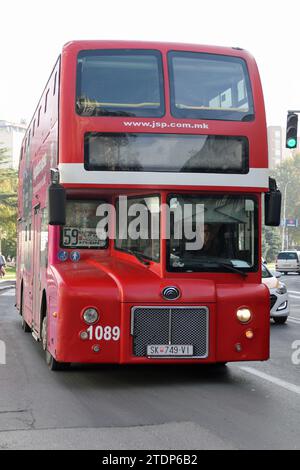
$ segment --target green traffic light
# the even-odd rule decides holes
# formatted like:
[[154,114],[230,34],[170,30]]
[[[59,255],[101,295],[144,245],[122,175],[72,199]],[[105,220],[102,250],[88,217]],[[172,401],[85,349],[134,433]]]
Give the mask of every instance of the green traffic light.
[[296,139],[295,138],[291,138],[289,139],[288,139],[287,143],[287,147],[292,149],[296,147],[297,143]]

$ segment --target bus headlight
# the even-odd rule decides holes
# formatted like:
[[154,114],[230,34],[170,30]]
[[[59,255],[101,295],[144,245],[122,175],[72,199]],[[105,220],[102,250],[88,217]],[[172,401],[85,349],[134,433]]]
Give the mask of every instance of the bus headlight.
[[98,311],[94,308],[87,308],[83,313],[83,318],[86,323],[90,325],[95,323],[98,321],[99,317]]
[[246,308],[239,308],[236,314],[239,321],[244,324],[249,323],[252,318],[252,314],[250,309]]

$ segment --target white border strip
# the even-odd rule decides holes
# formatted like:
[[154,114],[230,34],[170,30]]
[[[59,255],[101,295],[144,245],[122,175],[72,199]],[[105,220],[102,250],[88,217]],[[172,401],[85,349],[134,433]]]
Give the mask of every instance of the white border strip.
[[290,323],[291,323],[295,324],[300,325],[300,320],[294,318],[288,317],[288,320],[286,320]]
[[268,183],[269,169],[251,169],[247,175],[194,173],[146,172],[90,171],[84,170],[84,164],[64,163],[59,165],[60,177],[60,182],[68,184],[88,184],[135,185],[152,185],[187,186],[201,186],[242,187],[268,188],[269,182]]

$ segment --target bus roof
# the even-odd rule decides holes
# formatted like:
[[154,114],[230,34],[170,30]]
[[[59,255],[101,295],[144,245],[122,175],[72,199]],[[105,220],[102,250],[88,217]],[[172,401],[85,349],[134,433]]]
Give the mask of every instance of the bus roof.
[[253,56],[247,51],[239,47],[228,47],[208,45],[183,43],[169,42],[136,41],[118,40],[75,40],[66,43],[63,47],[63,52],[67,52],[68,50],[95,49],[127,49],[125,48],[134,49],[157,49],[163,52],[173,50],[210,53],[240,57],[247,59],[253,60]]

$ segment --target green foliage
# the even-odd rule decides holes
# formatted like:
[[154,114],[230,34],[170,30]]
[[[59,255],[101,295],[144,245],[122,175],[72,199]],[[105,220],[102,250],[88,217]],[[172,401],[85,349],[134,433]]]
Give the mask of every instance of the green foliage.
[[[300,154],[294,153],[291,157],[285,160],[273,170],[271,176],[275,177],[278,186],[282,193],[282,219],[284,216],[284,199],[286,202],[286,218],[294,218],[300,220]],[[300,227],[298,228],[288,228],[289,244],[287,248],[300,247]]]
[[17,245],[15,236],[14,238],[6,239],[2,240],[2,251],[5,255],[6,257],[10,256],[11,258],[15,258],[16,256]]
[[262,235],[262,251],[263,257],[268,263],[275,261],[277,255],[280,250],[281,252],[281,238],[280,229],[276,227],[264,227]]
[[0,147],[0,250],[2,250],[5,255],[15,256],[16,242],[16,230],[17,208],[17,194],[18,178],[17,173],[15,170],[6,167],[8,160],[6,149]]

